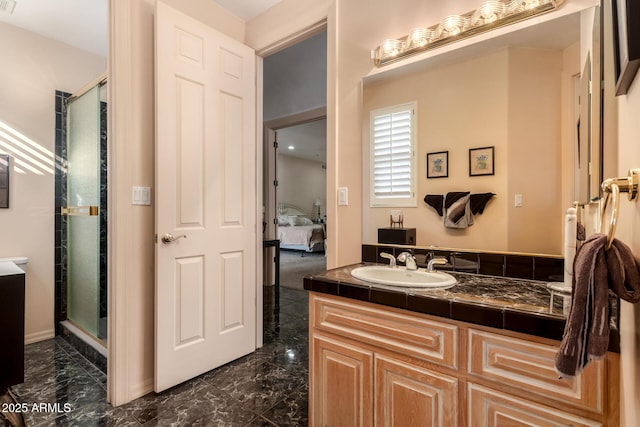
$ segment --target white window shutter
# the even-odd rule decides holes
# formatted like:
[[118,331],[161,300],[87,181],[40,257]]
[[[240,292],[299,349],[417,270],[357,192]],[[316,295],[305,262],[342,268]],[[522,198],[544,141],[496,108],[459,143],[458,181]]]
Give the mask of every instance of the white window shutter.
[[415,197],[415,127],[415,103],[410,103],[393,107],[376,110],[371,112],[371,160],[370,164],[371,174],[371,206],[416,206]]

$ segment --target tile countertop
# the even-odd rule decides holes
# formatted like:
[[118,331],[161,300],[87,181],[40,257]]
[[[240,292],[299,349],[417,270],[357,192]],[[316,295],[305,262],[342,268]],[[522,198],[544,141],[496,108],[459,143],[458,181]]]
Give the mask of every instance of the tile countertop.
[[[360,300],[446,318],[558,340],[562,339],[566,317],[562,312],[562,297],[556,295],[551,306],[551,294],[546,282],[538,281],[452,272],[447,272],[457,279],[458,283],[449,289],[429,289],[388,286],[375,284],[354,278],[350,273],[352,269],[364,265],[376,265],[371,263],[363,263],[343,267],[304,277],[304,288],[309,291],[330,294]],[[611,299],[612,316],[609,351],[619,352],[619,332],[617,328],[617,299]]]

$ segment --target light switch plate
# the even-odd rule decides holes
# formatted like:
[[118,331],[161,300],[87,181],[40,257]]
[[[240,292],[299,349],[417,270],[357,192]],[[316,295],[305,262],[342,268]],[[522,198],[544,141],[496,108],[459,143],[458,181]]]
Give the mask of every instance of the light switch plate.
[[150,193],[151,189],[150,187],[145,187],[133,186],[132,189],[132,204],[135,205],[147,205],[147,206],[151,204],[151,197]]
[[515,198],[514,203],[515,207],[522,207],[523,205],[523,195],[521,194],[515,194]]
[[346,187],[342,187],[338,188],[338,205],[341,206],[347,206],[348,204],[348,188]]

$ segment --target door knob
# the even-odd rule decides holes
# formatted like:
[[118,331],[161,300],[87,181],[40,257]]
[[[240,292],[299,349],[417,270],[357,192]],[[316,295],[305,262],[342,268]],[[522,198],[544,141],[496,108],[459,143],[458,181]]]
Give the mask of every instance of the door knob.
[[164,233],[166,234],[162,235],[161,240],[164,244],[168,244],[181,238],[186,238],[187,236],[183,234],[174,237],[173,235],[169,233]]

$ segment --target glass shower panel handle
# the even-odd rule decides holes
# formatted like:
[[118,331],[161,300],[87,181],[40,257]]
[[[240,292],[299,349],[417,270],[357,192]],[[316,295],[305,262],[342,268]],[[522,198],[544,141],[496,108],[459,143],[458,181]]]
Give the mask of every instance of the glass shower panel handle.
[[66,207],[61,207],[61,215],[66,216],[99,216],[99,206],[68,206]]

